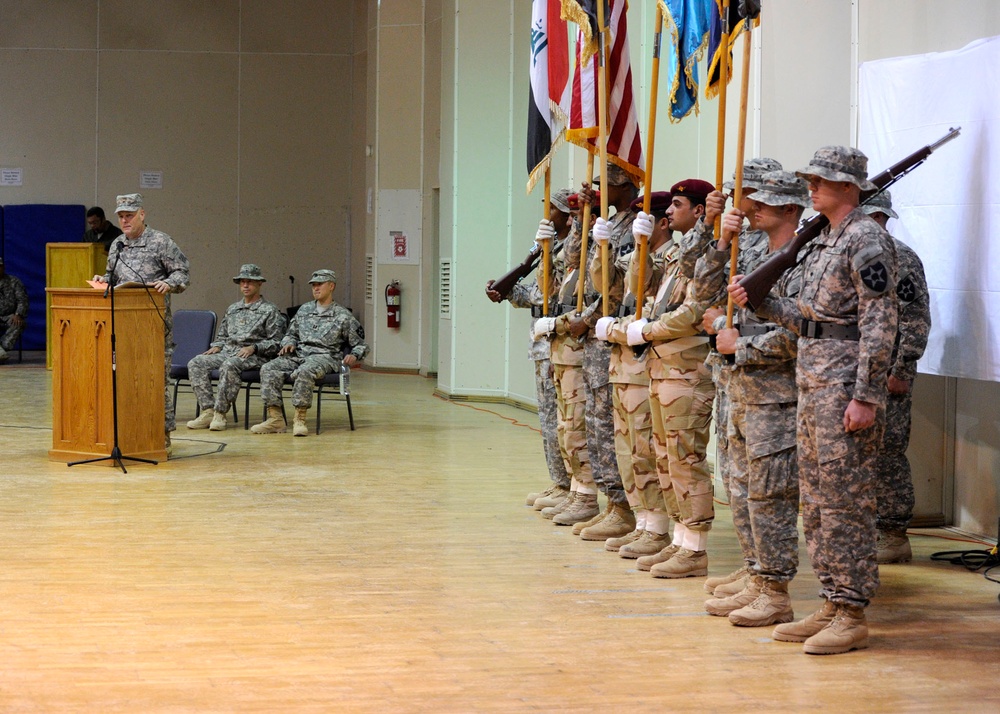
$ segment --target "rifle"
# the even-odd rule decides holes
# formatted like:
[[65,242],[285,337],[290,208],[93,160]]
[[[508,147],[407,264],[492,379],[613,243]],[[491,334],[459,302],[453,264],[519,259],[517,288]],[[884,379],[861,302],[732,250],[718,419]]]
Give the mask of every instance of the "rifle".
[[[536,268],[541,255],[541,250],[539,244],[534,244],[526,257],[522,263],[514,267],[508,272],[496,280],[491,288],[501,294],[501,299],[506,299],[515,284],[530,273]],[[557,253],[561,247],[561,242],[554,245],[552,250],[553,254]]]
[[[745,289],[747,296],[747,305],[752,311],[759,307],[782,274],[796,264],[798,254],[802,247],[818,235],[829,223],[828,219],[820,213],[811,217],[800,226],[789,243],[752,272],[741,279],[738,284]],[[870,179],[876,188],[863,193],[861,203],[863,205],[911,171],[919,166],[938,148],[959,135],[961,127],[949,129],[948,133],[937,141],[918,150]]]

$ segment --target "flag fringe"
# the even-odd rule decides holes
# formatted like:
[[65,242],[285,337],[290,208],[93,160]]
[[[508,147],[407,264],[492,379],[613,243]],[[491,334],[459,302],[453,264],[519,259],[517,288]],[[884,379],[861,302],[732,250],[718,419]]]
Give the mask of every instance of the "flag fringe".
[[530,194],[536,185],[538,181],[550,167],[555,154],[564,141],[564,132],[560,131],[547,154],[532,170],[529,175],[526,187],[526,194]]
[[584,42],[581,48],[582,60],[587,61],[597,53],[598,47],[597,39],[593,35],[589,17],[576,0],[561,0],[561,19],[575,23],[584,37]]

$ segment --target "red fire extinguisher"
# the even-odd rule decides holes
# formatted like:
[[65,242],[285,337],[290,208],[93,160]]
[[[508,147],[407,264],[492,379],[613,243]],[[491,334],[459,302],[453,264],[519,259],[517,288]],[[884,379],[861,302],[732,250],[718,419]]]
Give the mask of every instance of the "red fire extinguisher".
[[385,299],[387,322],[387,328],[399,328],[401,323],[401,289],[398,280],[393,280],[385,287]]

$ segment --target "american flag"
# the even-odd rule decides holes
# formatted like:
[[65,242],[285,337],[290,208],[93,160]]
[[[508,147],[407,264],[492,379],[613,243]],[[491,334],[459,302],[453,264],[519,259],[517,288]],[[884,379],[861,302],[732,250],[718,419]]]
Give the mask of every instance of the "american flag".
[[[610,37],[606,63],[608,89],[607,148],[609,160],[619,165],[640,182],[644,180],[644,163],[634,97],[627,31],[627,0],[609,0],[609,11],[605,19]],[[596,2],[601,0],[563,0],[563,16],[578,22],[580,29],[577,34],[576,59],[566,133],[566,139],[595,154],[599,153],[597,138],[599,133],[598,110],[598,62],[594,50],[597,35]]]

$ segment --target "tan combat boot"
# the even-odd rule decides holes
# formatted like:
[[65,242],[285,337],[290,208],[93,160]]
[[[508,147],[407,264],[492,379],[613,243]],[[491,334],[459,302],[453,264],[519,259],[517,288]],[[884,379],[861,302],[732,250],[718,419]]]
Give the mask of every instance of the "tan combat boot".
[[165,450],[167,454],[168,458],[172,455],[172,447],[171,438],[169,433],[165,433]]
[[583,521],[588,520],[598,514],[599,510],[597,494],[582,494],[577,491],[577,498],[572,504],[553,517],[553,522],[557,525],[571,525]]
[[545,490],[541,492],[529,493],[524,504],[527,506],[533,506],[535,501],[543,497],[551,495],[557,487],[554,483]]
[[300,437],[308,436],[309,432],[305,419],[306,419],[307,409],[306,407],[295,407],[295,415],[293,419],[293,436]]
[[655,555],[660,552],[670,544],[671,538],[670,534],[661,534],[646,530],[641,538],[631,543],[619,548],[618,552],[620,557],[630,559],[637,559],[641,557]]
[[612,508],[612,504],[609,500],[604,510],[600,512],[595,516],[585,521],[575,523],[572,531],[574,535],[579,535],[586,528],[597,525],[603,521],[610,513]]
[[195,419],[187,422],[186,425],[188,429],[205,429],[209,427],[215,415],[215,411],[211,408],[207,408],[200,413]]
[[626,535],[635,529],[635,516],[630,507],[614,504],[607,516],[599,523],[584,529],[580,532],[581,539],[588,541],[605,541],[613,537]]
[[868,647],[868,630],[864,610],[859,606],[837,605],[837,610],[832,622],[819,632],[807,639],[802,647],[805,654],[839,654],[848,652],[855,649],[863,649]]
[[723,598],[711,598],[705,601],[705,609],[708,614],[716,616],[727,616],[731,613],[753,603],[761,593],[764,580],[759,576],[752,576],[746,588],[740,592]]
[[877,545],[877,562],[881,564],[904,563],[912,561],[912,552],[910,543],[905,530],[901,531],[879,531]]
[[212,419],[209,428],[212,431],[224,431],[227,427],[227,416],[226,412],[215,411],[214,417]]
[[267,412],[268,418],[263,422],[251,427],[250,431],[256,434],[283,433],[286,431],[286,423],[280,406],[267,406]]
[[637,569],[641,571],[650,571],[653,566],[662,563],[669,561],[680,549],[680,545],[670,544],[656,554],[640,557],[637,561]]
[[550,520],[574,503],[578,496],[578,491],[570,491],[566,498],[554,505],[542,508],[541,515],[545,518]]
[[745,564],[738,569],[727,575],[707,578],[704,584],[704,591],[710,594],[715,594],[716,588],[739,581],[743,585],[738,592],[745,588],[744,578],[751,573],[749,566]]
[[686,548],[680,548],[670,560],[651,567],[650,572],[656,578],[673,578],[702,577],[707,575],[708,560],[706,551],[692,551]]
[[554,485],[550,491],[545,492],[531,504],[536,511],[541,511],[546,508],[557,506],[563,503],[570,495],[570,490]]
[[822,608],[799,621],[777,625],[772,634],[772,639],[779,641],[792,642],[804,642],[822,630],[832,622],[837,610],[837,606],[829,600],[825,600]]
[[759,576],[755,576],[755,580],[761,580],[757,597],[747,605],[729,613],[729,619],[730,623],[737,626],[752,627],[767,626],[782,623],[789,623],[794,619],[794,615],[788,591],[788,583],[764,579]]
[[605,543],[605,550],[612,552],[619,552],[620,548],[641,538],[641,537],[644,532],[642,529],[637,528],[632,531],[620,537],[614,538],[609,538]]

